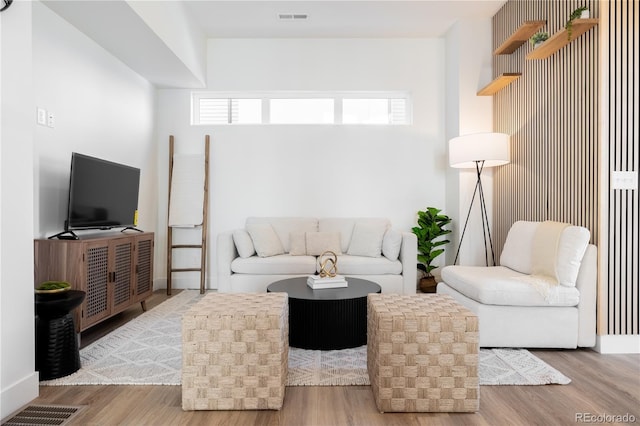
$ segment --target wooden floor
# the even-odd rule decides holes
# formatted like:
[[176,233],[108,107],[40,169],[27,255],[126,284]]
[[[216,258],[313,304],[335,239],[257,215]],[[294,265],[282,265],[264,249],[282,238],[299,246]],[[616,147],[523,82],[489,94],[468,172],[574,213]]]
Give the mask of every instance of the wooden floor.
[[[210,411],[184,412],[181,408],[181,388],[177,386],[40,386],[40,396],[31,404],[87,405],[72,424],[77,425],[280,425],[458,425],[572,425],[578,423],[594,423],[594,419],[609,424],[623,424],[625,419],[610,417],[595,418],[595,416],[634,416],[635,422],[640,424],[640,355],[601,355],[590,350],[532,350],[533,353],[572,379],[570,385],[524,386],[482,386],[480,392],[480,412],[467,414],[427,413],[378,413],[369,386],[321,387],[287,387],[282,411],[241,411],[219,412]],[[116,317],[83,333],[81,346],[85,346],[142,312],[139,305]],[[148,310],[165,300],[164,291],[156,291],[147,303]]]

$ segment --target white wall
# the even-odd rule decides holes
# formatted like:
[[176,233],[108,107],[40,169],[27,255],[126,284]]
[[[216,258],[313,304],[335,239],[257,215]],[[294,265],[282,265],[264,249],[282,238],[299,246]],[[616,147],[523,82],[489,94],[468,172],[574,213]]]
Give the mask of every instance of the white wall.
[[[168,152],[168,136],[176,135],[176,152],[197,152],[202,150],[204,133],[212,136],[211,156],[210,219],[208,278],[215,279],[215,238],[219,232],[242,227],[247,216],[386,216],[398,228],[408,230],[415,224],[416,212],[429,206],[444,207],[445,158],[444,153],[444,56],[443,41],[439,39],[226,39],[208,41],[208,89],[221,91],[334,90],[407,90],[413,98],[413,126],[262,125],[194,127],[190,125],[190,90],[159,90],[157,135],[159,182],[156,252],[156,277],[165,277],[166,246],[164,238],[166,219]],[[175,287],[197,287],[197,278],[175,275]],[[217,283],[211,282],[207,287],[215,288]]]
[[[447,70],[446,77],[446,140],[461,135],[493,131],[492,116],[492,97],[476,96],[477,91],[491,81],[491,19],[485,20],[470,20],[454,24],[445,37]],[[452,219],[451,245],[446,255],[447,264],[453,264],[456,252],[460,244],[458,264],[469,265],[485,265],[485,252],[483,242],[482,224],[480,219],[479,198],[475,199],[463,241],[459,244],[471,201],[477,178],[475,169],[453,169],[448,167],[446,173],[447,212]],[[492,225],[493,185],[493,170],[485,169],[482,174],[482,182],[489,221]],[[491,258],[490,248],[487,242],[489,258]]]
[[32,84],[31,2],[16,2],[0,15],[0,206],[0,290],[0,420],[38,396],[38,376],[35,370],[33,271],[33,229],[32,225],[33,199],[33,92]]
[[148,231],[156,230],[156,152],[153,138],[155,91],[152,85],[41,3],[35,2],[33,6],[33,52],[35,105],[55,114],[55,128],[35,124],[35,237],[46,237],[63,230],[68,192],[71,152],[78,152],[141,168],[141,181],[139,207],[139,228]]
[[[140,212],[141,216],[140,227],[149,230],[155,230],[156,156],[153,138],[155,91],[151,85],[39,2],[16,2],[0,16],[0,163],[0,196],[2,208],[0,212],[0,328],[0,387],[1,393],[0,418],[4,418],[38,396],[38,375],[35,371],[35,357],[33,279],[33,238],[44,237],[62,230],[66,206],[71,151],[77,151],[133,165],[142,169]],[[36,125],[36,104],[55,114],[55,128],[50,128]]]

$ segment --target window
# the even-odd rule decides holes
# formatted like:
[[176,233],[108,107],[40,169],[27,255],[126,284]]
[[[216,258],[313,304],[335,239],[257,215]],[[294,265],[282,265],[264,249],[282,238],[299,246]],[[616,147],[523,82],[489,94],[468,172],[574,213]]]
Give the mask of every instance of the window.
[[345,124],[407,124],[406,103],[406,99],[391,99],[361,98],[359,99],[343,99],[342,114],[342,122]]
[[330,124],[334,123],[334,99],[312,99],[290,98],[288,99],[270,99],[270,118],[269,122],[272,124]]
[[194,100],[194,117],[193,124],[209,125],[214,124],[257,124],[262,122],[262,103],[261,99],[212,98],[200,97]]
[[411,124],[411,106],[408,94],[401,92],[285,92],[233,94],[209,92],[194,92],[192,96],[192,125],[262,124],[338,124],[361,125],[402,125]]

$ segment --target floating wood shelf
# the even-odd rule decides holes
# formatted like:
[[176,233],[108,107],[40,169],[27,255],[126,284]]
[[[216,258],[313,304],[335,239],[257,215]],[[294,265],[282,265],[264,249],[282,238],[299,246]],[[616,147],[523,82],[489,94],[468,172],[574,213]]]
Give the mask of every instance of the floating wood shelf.
[[518,78],[523,74],[520,73],[503,73],[486,86],[476,93],[479,96],[490,96],[494,94],[502,89]]
[[552,55],[562,48],[588,31],[598,24],[598,19],[575,19],[573,23],[572,33],[570,38],[568,37],[567,30],[563,28],[562,30],[556,33],[550,38],[529,53],[526,57],[527,60],[541,59],[545,59]]
[[526,21],[508,38],[494,51],[494,55],[504,55],[513,53],[521,46],[525,43],[541,28],[547,23],[543,20],[537,20],[535,21]]

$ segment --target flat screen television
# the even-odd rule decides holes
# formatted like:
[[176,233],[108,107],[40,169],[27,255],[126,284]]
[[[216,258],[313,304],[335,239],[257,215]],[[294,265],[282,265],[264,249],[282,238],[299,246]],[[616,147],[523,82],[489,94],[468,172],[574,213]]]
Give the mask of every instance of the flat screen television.
[[126,165],[88,156],[72,152],[67,216],[65,222],[65,233],[69,233],[74,237],[73,230],[127,228],[136,226],[139,189],[140,169]]

